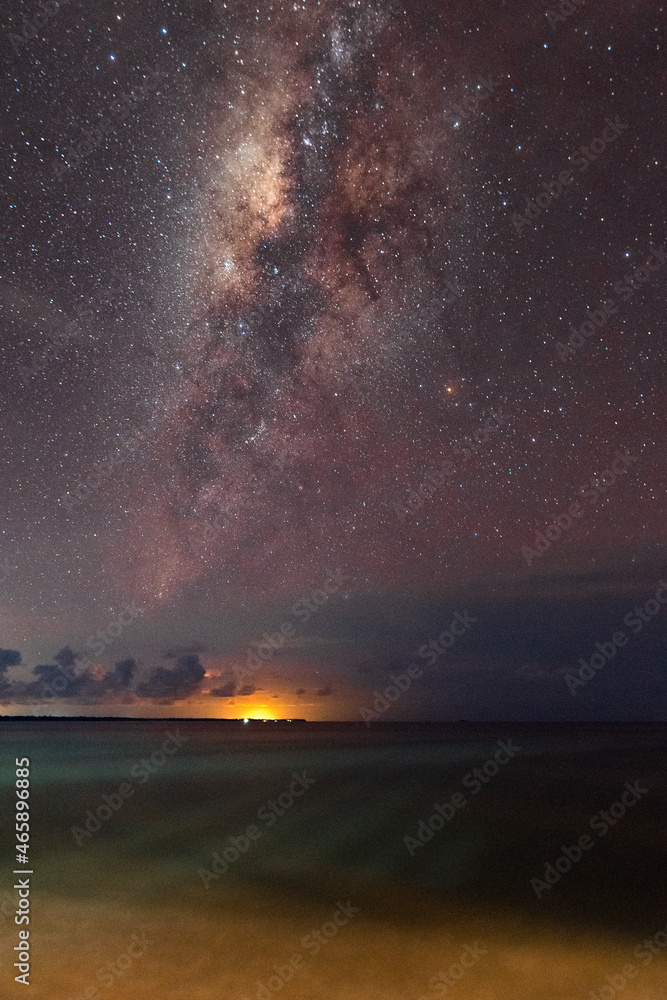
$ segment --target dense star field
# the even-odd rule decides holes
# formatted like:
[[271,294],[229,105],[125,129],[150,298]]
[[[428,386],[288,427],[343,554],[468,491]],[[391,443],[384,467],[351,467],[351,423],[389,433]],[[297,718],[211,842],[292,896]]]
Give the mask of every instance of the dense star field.
[[[357,718],[395,671],[419,660],[425,674],[389,713],[390,717],[664,718],[664,610],[656,594],[665,576],[664,460],[665,376],[665,25],[663,9],[647,3],[473,4],[458,2],[127,3],[28,6],[11,0],[2,15],[4,141],[0,153],[0,197],[4,206],[0,306],[2,364],[0,650],[5,712]],[[630,643],[579,689],[566,678],[650,599],[640,630],[626,622]],[[418,654],[466,610],[474,621],[460,638]],[[63,689],[44,693],[55,677],[67,677]]]

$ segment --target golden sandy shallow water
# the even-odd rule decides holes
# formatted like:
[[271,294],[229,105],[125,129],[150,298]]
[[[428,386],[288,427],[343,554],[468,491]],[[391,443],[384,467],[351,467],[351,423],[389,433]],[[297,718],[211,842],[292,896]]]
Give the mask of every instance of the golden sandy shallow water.
[[[85,839],[73,833],[163,736],[159,724],[5,727],[3,761],[13,760],[17,740],[32,760],[31,806],[30,987],[12,981],[18,930],[8,912],[14,865],[8,838],[3,842],[0,903],[0,998],[47,1000],[440,1000],[667,1000],[667,881],[663,856],[667,839],[667,727],[552,730],[481,725],[440,732],[403,730],[386,736],[331,729],[318,736],[232,739],[213,725],[183,725],[187,746]],[[471,767],[488,757],[499,737],[516,739],[521,754],[416,852],[404,842],[433,811],[433,802],[450,800]],[[206,890],[198,872],[254,819],[262,833]],[[595,844],[539,899],[530,883],[586,830]],[[316,779],[311,788],[270,827],[257,818],[261,805],[284,789],[295,769]],[[649,791],[602,837],[589,821],[616,800],[626,784],[640,780]],[[665,947],[646,964],[633,953],[643,940],[664,932]],[[13,769],[0,767],[4,796],[14,779]],[[314,931],[324,934],[316,950]]]
[[[284,900],[263,900],[262,910],[279,909],[280,917],[244,913],[241,900],[235,912],[211,914],[171,904],[157,908],[127,907],[118,910],[96,902],[64,901],[37,895],[32,904],[40,918],[32,939],[33,960],[29,993],[18,985],[10,992],[40,1000],[77,1000],[97,986],[96,1000],[131,997],[141,1000],[256,1000],[259,988],[275,974],[273,965],[284,969],[295,952],[304,958],[293,977],[278,990],[276,978],[268,995],[293,1000],[416,1000],[446,996],[469,1000],[589,1000],[591,990],[597,995],[628,961],[638,965],[632,954],[638,940],[571,933],[568,937],[546,928],[532,928],[519,920],[454,915],[441,927],[409,927],[397,922],[369,920],[361,911],[313,956],[299,946],[303,935],[329,918],[333,909],[285,904]],[[617,993],[628,1000],[666,1000],[667,970],[664,958],[656,957]],[[455,963],[468,946],[485,952],[451,989],[429,989],[429,980]],[[123,972],[116,967],[112,986],[105,985],[111,973],[107,964],[126,954],[134,933],[149,946]],[[2,962],[11,964],[9,939],[2,945]]]

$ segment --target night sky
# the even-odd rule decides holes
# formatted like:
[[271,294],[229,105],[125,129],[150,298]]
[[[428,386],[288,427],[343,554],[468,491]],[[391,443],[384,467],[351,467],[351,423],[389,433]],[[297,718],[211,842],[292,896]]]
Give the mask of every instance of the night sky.
[[663,6],[642,2],[350,2],[48,2],[41,7],[9,0],[2,14],[0,352],[0,713],[10,713],[357,719],[414,663],[408,688],[376,715],[384,719],[665,719],[667,528],[664,506],[666,200],[665,195],[665,15]]

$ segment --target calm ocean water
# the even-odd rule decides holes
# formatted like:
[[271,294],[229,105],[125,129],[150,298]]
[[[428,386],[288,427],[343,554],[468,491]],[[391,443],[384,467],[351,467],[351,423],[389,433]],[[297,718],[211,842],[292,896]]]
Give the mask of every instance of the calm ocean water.
[[[3,814],[10,816],[15,756],[31,759],[31,996],[53,1000],[134,996],[154,1000],[261,1000],[280,995],[295,1000],[419,1000],[424,997],[582,999],[616,994],[648,1000],[667,999],[667,947],[642,945],[667,926],[667,880],[663,858],[667,841],[666,725],[386,724],[370,730],[359,724],[251,724],[244,727],[206,721],[1,721]],[[13,886],[12,819],[2,836],[2,996],[21,995],[11,973],[16,893]],[[576,852],[582,834],[592,845]]]

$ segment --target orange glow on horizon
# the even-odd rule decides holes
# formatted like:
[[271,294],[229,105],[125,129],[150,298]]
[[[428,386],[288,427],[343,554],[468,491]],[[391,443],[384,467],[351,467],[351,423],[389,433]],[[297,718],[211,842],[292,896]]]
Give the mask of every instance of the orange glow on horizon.
[[238,699],[232,704],[228,704],[219,710],[218,718],[247,719],[257,721],[271,721],[282,719],[300,718],[313,719],[313,711],[308,711],[307,706],[285,702],[276,699],[269,702],[257,702],[250,699]]
[[239,711],[238,717],[256,720],[272,720],[283,717],[264,704],[252,706],[244,706]]

